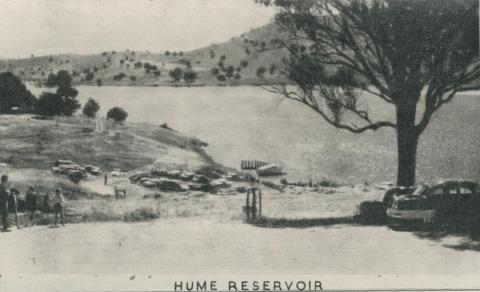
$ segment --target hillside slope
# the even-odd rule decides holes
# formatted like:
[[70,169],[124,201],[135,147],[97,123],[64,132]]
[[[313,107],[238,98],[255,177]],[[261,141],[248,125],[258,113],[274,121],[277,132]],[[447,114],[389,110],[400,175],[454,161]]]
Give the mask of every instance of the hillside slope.
[[194,167],[208,163],[202,148],[206,144],[195,138],[182,135],[176,132],[152,125],[129,123],[123,126],[108,123],[107,132],[97,132],[95,120],[81,117],[69,117],[55,118],[51,120],[38,120],[26,115],[5,115],[0,122],[3,137],[0,141],[0,162],[4,163],[13,168],[19,168],[50,169],[54,161],[58,159],[71,160],[82,165],[94,164],[104,170],[110,171],[115,168],[119,168],[125,171],[133,170],[154,163],[164,164],[168,167],[174,164]]
[[[168,51],[159,53],[143,52],[128,50],[120,52],[113,51],[90,55],[82,55],[66,54],[18,59],[0,60],[0,72],[9,70],[24,80],[43,83],[50,73],[56,73],[59,69],[68,70],[74,77],[75,84],[101,85],[156,86],[161,85],[226,85],[263,84],[277,82],[283,78],[280,73],[282,66],[282,59],[288,54],[284,49],[280,49],[278,41],[285,37],[273,22],[219,44],[213,44],[207,47],[188,52],[172,52]],[[168,72],[178,67],[184,72],[193,71],[197,73],[197,79],[190,84],[184,81],[174,82]],[[264,73],[257,74],[258,69]]]

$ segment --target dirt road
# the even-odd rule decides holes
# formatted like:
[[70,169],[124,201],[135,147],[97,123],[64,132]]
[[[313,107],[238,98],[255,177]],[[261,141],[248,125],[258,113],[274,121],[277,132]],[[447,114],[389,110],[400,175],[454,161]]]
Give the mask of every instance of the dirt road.
[[436,240],[421,238],[409,232],[397,232],[382,226],[337,225],[326,227],[272,229],[252,226],[238,221],[225,223],[209,220],[191,219],[159,220],[147,223],[119,223],[73,224],[63,228],[36,227],[0,234],[0,273],[123,273],[202,272],[251,272],[346,274],[352,273],[369,274],[435,274],[442,273],[469,274],[480,269],[480,252],[471,250],[461,251],[446,246],[460,244],[461,238],[449,237]]

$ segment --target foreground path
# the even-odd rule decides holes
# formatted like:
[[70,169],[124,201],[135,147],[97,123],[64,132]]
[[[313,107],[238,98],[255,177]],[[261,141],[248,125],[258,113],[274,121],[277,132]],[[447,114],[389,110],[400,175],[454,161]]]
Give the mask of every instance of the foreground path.
[[36,227],[0,234],[0,273],[134,273],[191,272],[251,272],[295,272],[333,274],[337,273],[390,274],[421,274],[444,273],[469,274],[480,271],[480,252],[470,251],[458,251],[444,246],[448,241],[455,242],[457,238],[449,238],[439,241],[421,239],[408,232],[396,232],[384,227],[338,225],[329,227],[271,229],[255,227],[238,222],[223,223],[190,219],[178,219],[135,224],[119,223],[76,224],[61,228]]

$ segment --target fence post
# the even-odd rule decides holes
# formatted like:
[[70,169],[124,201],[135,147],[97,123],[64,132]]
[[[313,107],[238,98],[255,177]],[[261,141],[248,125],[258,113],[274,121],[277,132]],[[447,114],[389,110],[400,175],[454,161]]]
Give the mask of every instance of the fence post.
[[247,221],[249,220],[250,216],[250,208],[249,204],[250,190],[247,191],[246,201],[246,205],[245,209],[247,217]]
[[252,219],[255,220],[256,220],[256,191],[254,187],[252,190],[252,215],[253,213]]
[[262,215],[262,193],[260,189],[259,191],[259,219],[261,219]]

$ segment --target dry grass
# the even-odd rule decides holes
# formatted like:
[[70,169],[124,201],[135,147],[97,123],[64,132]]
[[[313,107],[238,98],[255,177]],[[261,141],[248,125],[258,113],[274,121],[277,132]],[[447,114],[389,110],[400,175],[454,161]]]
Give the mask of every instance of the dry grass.
[[94,164],[103,169],[110,170],[116,168],[131,170],[150,164],[163,157],[168,157],[173,149],[184,150],[185,155],[196,156],[200,162],[204,159],[194,153],[197,146],[196,139],[178,134],[178,133],[151,126],[147,129],[145,125],[128,124],[124,126],[109,124],[109,134],[95,133],[95,120],[79,116],[69,117],[58,117],[51,120],[36,120],[27,115],[18,116],[4,115],[0,123],[0,128],[2,132],[2,138],[0,142],[0,162],[4,162],[16,168],[26,168],[49,169],[54,161],[58,159],[68,159],[80,164]]
[[66,198],[70,200],[77,200],[81,198],[94,198],[100,196],[97,193],[82,187],[72,182],[63,176],[53,175],[50,171],[44,170],[27,169],[15,170],[15,169],[8,172],[10,184],[21,192],[21,197],[23,197],[29,186],[34,187],[41,196],[47,194],[53,195],[54,191],[57,187],[61,187]]

